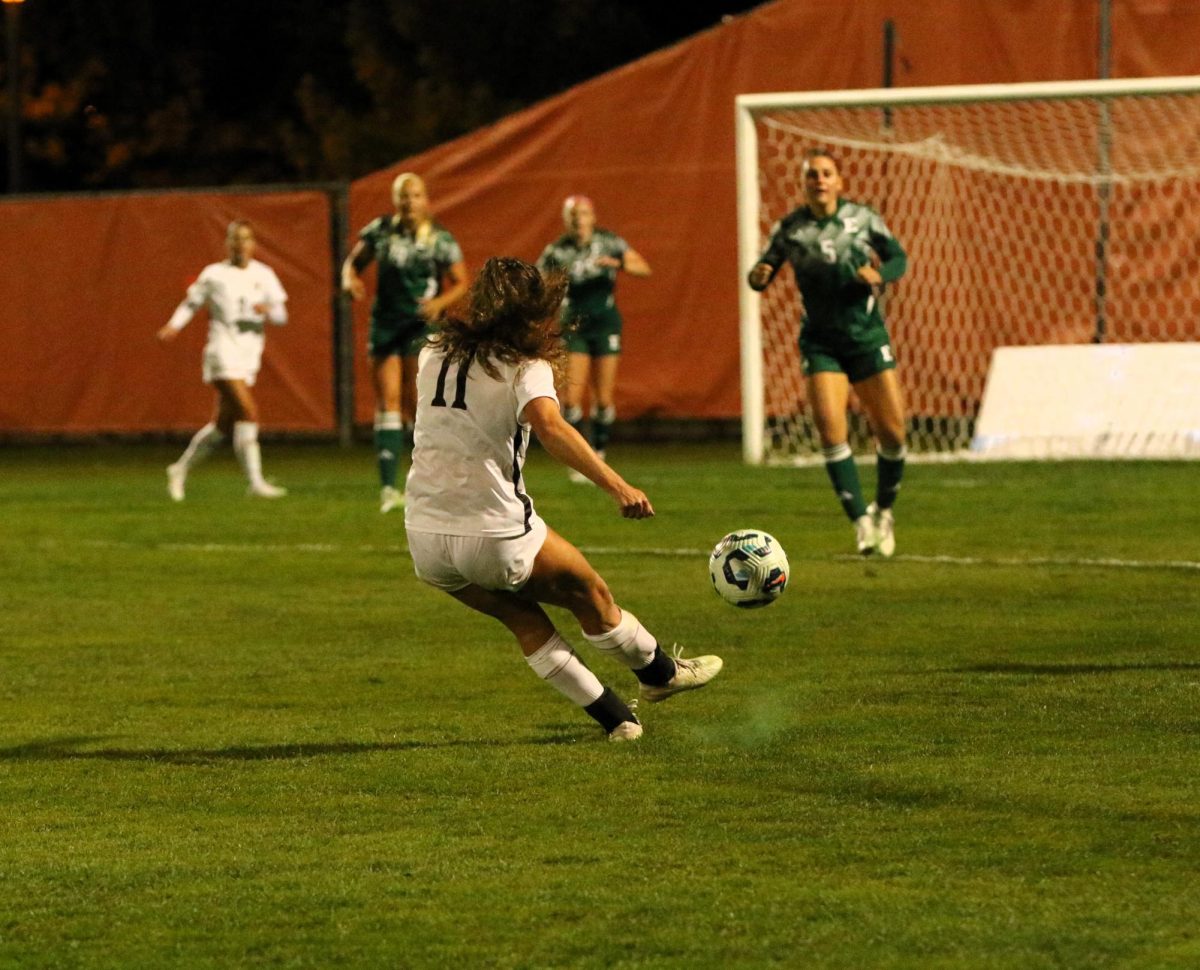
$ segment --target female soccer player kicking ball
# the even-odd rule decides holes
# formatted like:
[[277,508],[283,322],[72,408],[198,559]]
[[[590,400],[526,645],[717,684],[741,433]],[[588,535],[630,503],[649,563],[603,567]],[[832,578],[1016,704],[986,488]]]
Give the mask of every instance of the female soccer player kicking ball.
[[579,550],[543,523],[525,490],[523,465],[531,431],[550,455],[585,475],[615,500],[625,518],[642,519],[655,514],[647,495],[625,482],[562,417],[555,389],[555,371],[566,358],[557,319],[567,280],[561,276],[544,277],[535,266],[513,258],[490,258],[472,287],[467,320],[448,319],[419,355],[414,453],[406,487],[406,528],[416,576],[478,611],[497,618],[514,634],[532,670],[597,720],[612,741],[638,739],[643,728],[627,704],[597,679],[558,632],[540,604],[548,603],[573,612],[588,642],[631,669],[640,683],[640,698],[653,703],[706,684],[723,666],[720,657],[671,658],[632,614],[616,605],[609,589]]

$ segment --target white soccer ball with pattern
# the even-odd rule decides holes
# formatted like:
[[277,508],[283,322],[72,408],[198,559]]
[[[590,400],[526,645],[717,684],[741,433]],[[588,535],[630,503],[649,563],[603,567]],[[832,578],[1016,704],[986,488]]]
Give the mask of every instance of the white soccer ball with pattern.
[[789,564],[783,548],[773,536],[760,530],[747,529],[729,533],[718,542],[709,557],[709,574],[714,590],[726,602],[741,608],[755,608],[769,605],[779,598],[787,587]]

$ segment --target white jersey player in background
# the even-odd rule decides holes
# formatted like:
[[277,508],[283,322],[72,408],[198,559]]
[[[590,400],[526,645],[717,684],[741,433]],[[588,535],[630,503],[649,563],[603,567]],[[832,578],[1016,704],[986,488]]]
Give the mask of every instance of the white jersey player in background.
[[597,720],[612,741],[635,740],[643,728],[625,702],[599,681],[558,632],[540,604],[548,603],[573,612],[588,642],[632,670],[641,685],[640,697],[651,703],[706,684],[723,666],[719,657],[671,658],[633,615],[616,604],[608,587],[578,549],[543,523],[526,492],[523,465],[531,431],[550,455],[586,476],[615,500],[626,518],[641,519],[655,514],[647,495],[625,482],[562,416],[555,390],[555,371],[565,367],[566,351],[557,320],[567,281],[561,274],[544,277],[536,267],[515,258],[488,259],[471,289],[467,320],[447,319],[419,355],[414,451],[406,487],[406,528],[416,576],[478,611],[497,618],[514,634],[532,670]]
[[209,332],[203,358],[203,380],[216,390],[214,418],[194,435],[180,459],[167,468],[168,492],[173,501],[183,501],[188,471],[222,442],[231,436],[234,450],[249,482],[249,495],[277,499],[287,492],[263,479],[258,434],[258,408],[251,392],[259,370],[264,344],[264,323],[282,325],[287,322],[286,293],[273,269],[252,258],[256,244],[253,228],[247,220],[235,220],[229,224],[226,239],[228,259],[205,267],[171,317],[157,333],[159,341],[172,342],[202,306],[208,308]]

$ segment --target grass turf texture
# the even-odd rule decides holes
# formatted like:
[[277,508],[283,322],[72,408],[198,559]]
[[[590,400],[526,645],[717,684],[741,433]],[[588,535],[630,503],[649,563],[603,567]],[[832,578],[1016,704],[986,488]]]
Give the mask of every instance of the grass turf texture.
[[[185,504],[168,503],[163,468],[176,451],[159,448],[5,449],[0,468],[0,967],[896,967],[1194,967],[1200,964],[1200,784],[1200,668],[1194,464],[1013,464],[910,466],[898,512],[899,557],[864,566],[821,469],[746,469],[733,447],[617,447],[612,459],[657,505],[656,520],[626,523],[596,489],[572,485],[543,453],[532,454],[526,476],[543,517],[584,549],[624,603],[665,641],[725,656],[727,667],[710,689],[642,710],[647,735],[636,745],[609,745],[589,719],[530,673],[504,629],[416,582],[404,550],[403,515],[379,516],[368,452],[267,444],[265,466],[292,494],[276,504],[247,499],[233,460],[221,455],[194,472]],[[705,553],[726,531],[765,528],[782,541],[794,570],[785,597],[767,610],[740,612],[720,602],[707,585]],[[633,677],[588,649],[565,614],[554,617],[600,677],[631,697]]]

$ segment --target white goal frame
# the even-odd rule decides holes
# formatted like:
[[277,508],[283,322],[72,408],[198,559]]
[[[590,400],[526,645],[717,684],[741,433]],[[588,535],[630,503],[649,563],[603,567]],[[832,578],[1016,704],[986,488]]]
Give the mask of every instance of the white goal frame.
[[[745,462],[760,465],[764,459],[765,405],[761,297],[746,284],[746,275],[766,245],[761,228],[761,202],[757,116],[769,110],[801,110],[811,108],[879,108],[976,102],[1084,98],[1100,100],[1119,97],[1200,93],[1200,76],[1088,81],[973,85],[806,92],[785,92],[738,95],[735,100],[738,259],[743,455]],[[969,453],[956,453],[939,457],[969,458]]]

